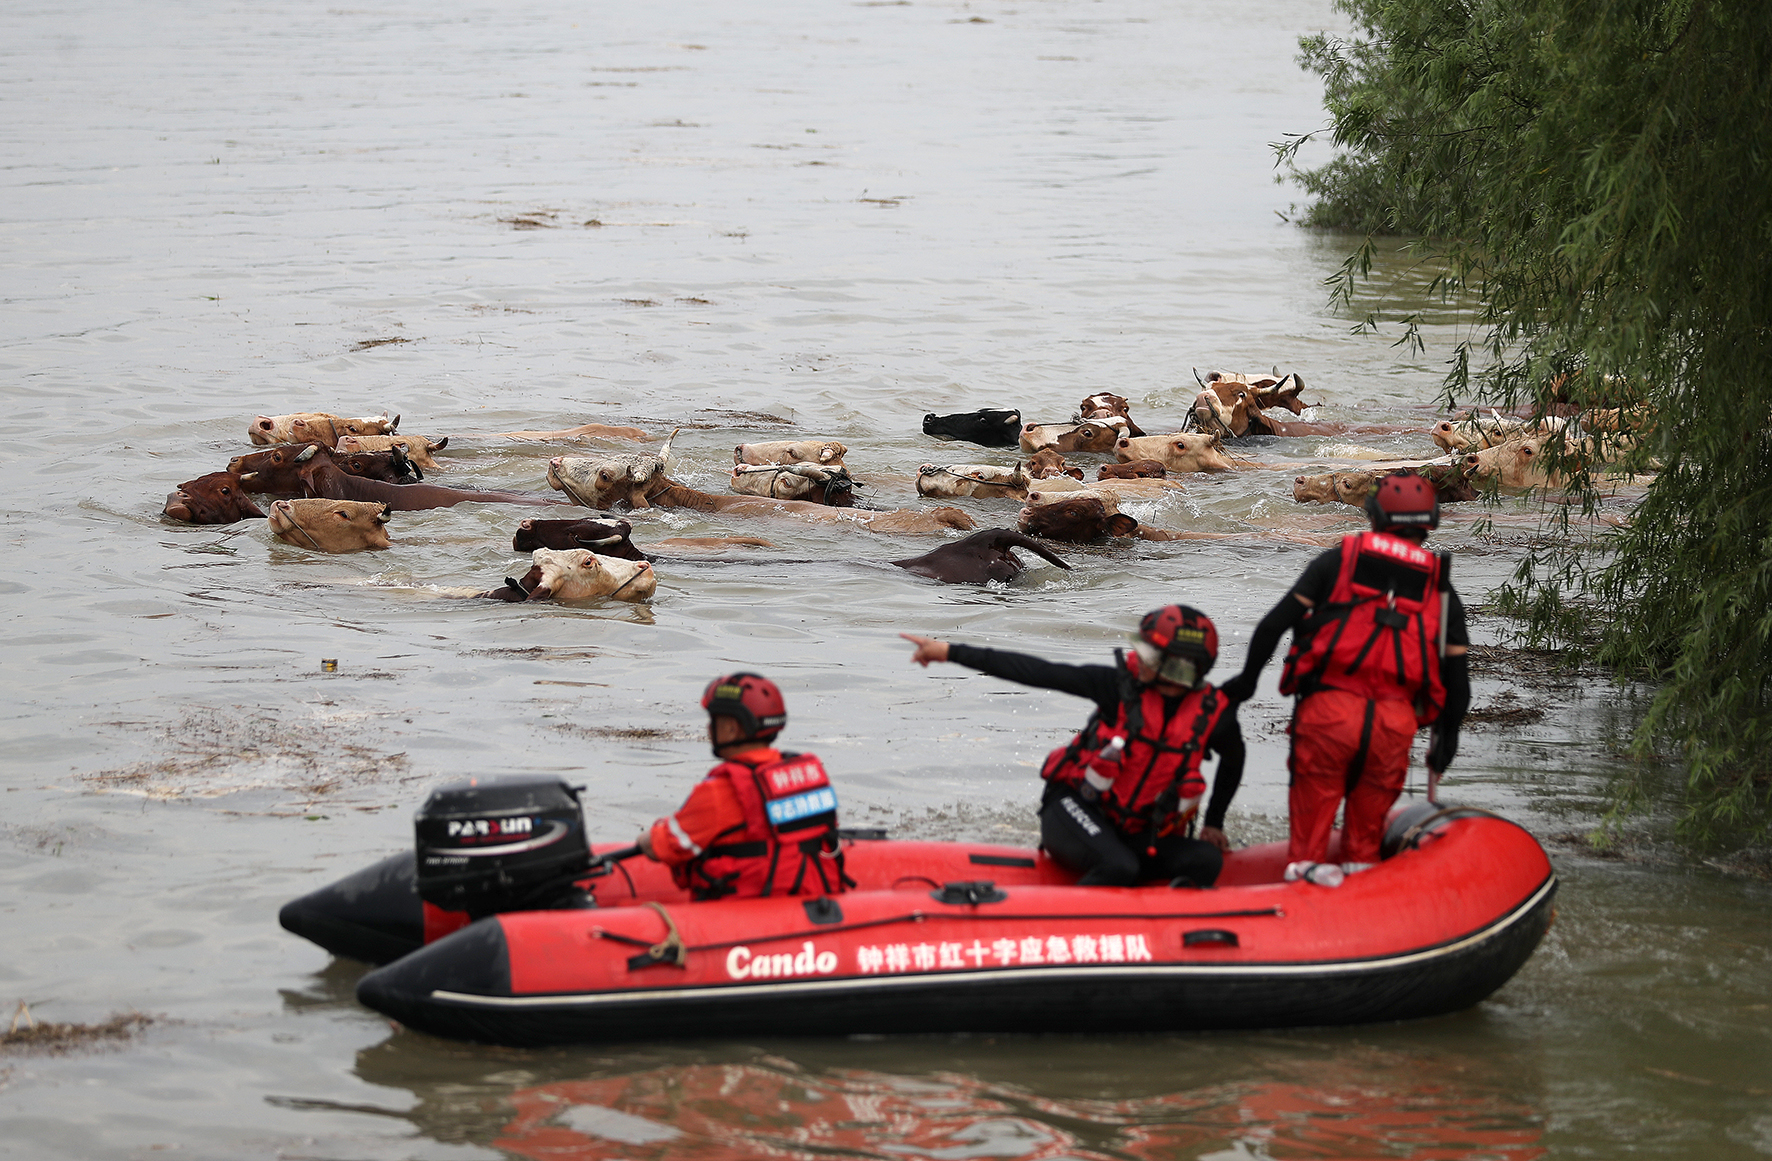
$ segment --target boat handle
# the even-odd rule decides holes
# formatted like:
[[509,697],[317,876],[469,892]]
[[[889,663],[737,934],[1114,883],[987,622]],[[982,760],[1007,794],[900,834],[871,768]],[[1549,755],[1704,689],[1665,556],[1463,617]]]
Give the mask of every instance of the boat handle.
[[1185,949],[1200,946],[1216,946],[1239,947],[1239,938],[1235,932],[1222,929],[1199,929],[1184,933],[1182,942]]

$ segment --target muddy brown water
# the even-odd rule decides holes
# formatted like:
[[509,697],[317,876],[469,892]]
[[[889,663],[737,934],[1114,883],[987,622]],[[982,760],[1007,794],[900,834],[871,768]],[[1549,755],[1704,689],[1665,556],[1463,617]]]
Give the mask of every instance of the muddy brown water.
[[[1231,540],[1077,548],[1006,587],[945,588],[880,564],[936,542],[804,523],[641,513],[635,535],[761,533],[779,545],[731,563],[668,559],[650,605],[518,606],[445,600],[441,586],[494,586],[517,567],[508,536],[525,512],[489,504],[395,517],[392,551],[331,559],[272,542],[261,526],[182,528],[158,515],[173,484],[225,465],[257,412],[396,410],[421,435],[618,422],[677,437],[680,474],[717,490],[736,442],[807,434],[844,440],[871,503],[912,505],[918,463],[1012,462],[1013,455],[921,437],[921,414],[1003,406],[1058,420],[1098,388],[1129,396],[1150,431],[1180,420],[1198,369],[1298,369],[1321,418],[1426,419],[1460,315],[1437,312],[1418,357],[1326,310],[1322,286],[1351,242],[1293,230],[1266,143],[1322,122],[1315,84],[1291,64],[1296,37],[1339,19],[1316,0],[644,5],[107,5],[77,1],[0,10],[3,259],[4,735],[0,737],[0,1018],[22,999],[46,1022],[152,1015],[127,1038],[59,1055],[0,1052],[0,1155],[36,1158],[930,1157],[1745,1157],[1772,1154],[1772,889],[1654,845],[1649,859],[1601,859],[1564,840],[1595,825],[1627,710],[1589,676],[1548,684],[1495,653],[1478,674],[1477,702],[1497,718],[1469,731],[1449,792],[1516,817],[1547,841],[1563,881],[1558,923],[1521,975],[1477,1009],[1420,1024],[1238,1035],[650,1042],[547,1053],[473,1048],[398,1031],[350,998],[359,972],[276,928],[281,902],[410,842],[410,810],[428,787],[466,773],[554,771],[587,784],[593,833],[618,842],[676,803],[708,764],[694,701],[709,675],[744,665],[786,686],[793,742],[825,756],[852,822],[920,836],[1027,840],[1039,758],[1082,720],[1080,703],[947,669],[915,670],[897,632],[910,629],[1074,660],[1104,659],[1146,607],[1186,598],[1218,617],[1234,665],[1254,622],[1324,542],[1358,526],[1350,510],[1292,505],[1291,474],[1352,442],[1379,454],[1427,454],[1427,436],[1271,441],[1245,452],[1282,470],[1241,472],[1131,510],[1149,524],[1233,533]],[[1270,675],[1245,717],[1253,758],[1229,828],[1244,843],[1278,835],[1284,819],[1284,707]],[[1534,515],[1504,508],[1490,536],[1461,508],[1440,536],[1473,603],[1516,564]],[[548,447],[458,441],[439,480],[541,490]],[[961,501],[982,524],[1012,522],[1013,502]]]

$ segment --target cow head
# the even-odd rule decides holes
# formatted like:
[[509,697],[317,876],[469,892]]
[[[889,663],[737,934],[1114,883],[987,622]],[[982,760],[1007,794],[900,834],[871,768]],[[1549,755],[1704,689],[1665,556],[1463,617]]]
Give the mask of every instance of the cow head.
[[584,549],[559,550],[536,549],[531,558],[541,572],[540,580],[529,594],[529,600],[547,600],[573,601],[600,598],[639,601],[650,599],[656,590],[657,579],[648,562],[605,558]]
[[1024,507],[1019,514],[1018,526],[1024,534],[1080,544],[1090,542],[1105,536],[1131,536],[1137,529],[1138,521],[1125,513],[1111,512],[1100,497],[1071,495],[1052,502]]
[[1030,454],[1049,447],[1062,454],[1083,452],[1100,453],[1111,452],[1117,439],[1125,433],[1127,424],[1124,419],[1110,420],[1092,420],[1069,424],[1027,424],[1022,427],[1019,442],[1021,449]]
[[255,446],[265,446],[282,443],[317,441],[331,448],[345,435],[387,435],[396,432],[400,418],[397,414],[390,419],[385,412],[378,417],[351,418],[322,413],[294,413],[278,416],[256,416],[249,427],[248,437]]
[[389,520],[390,505],[378,502],[317,499],[276,500],[266,517],[275,538],[296,547],[328,553],[347,553],[371,549],[386,549],[391,545],[386,526]]
[[547,477],[550,486],[566,493],[576,504],[595,509],[636,508],[650,507],[645,494],[664,475],[664,457],[654,453],[622,453],[600,457],[557,456],[549,461]]
[[1214,472],[1232,470],[1233,465],[1223,452],[1222,438],[1218,435],[1195,432],[1143,437],[1121,437],[1115,446],[1115,457],[1123,463],[1146,459],[1158,461],[1169,473]]
[[585,518],[574,520],[548,520],[528,519],[522,520],[513,536],[513,550],[520,552],[532,552],[539,548],[558,550],[581,548],[594,551],[603,556],[634,560],[645,559],[644,555],[630,542],[631,526],[628,521]]
[[265,515],[249,498],[238,477],[230,472],[214,472],[180,484],[175,491],[169,494],[163,508],[163,514],[171,519],[194,524],[229,524],[245,518],[261,518]]
[[422,436],[406,435],[351,435],[340,437],[335,449],[342,453],[385,451],[400,449],[419,471],[438,470],[440,466],[430,453],[446,448],[449,440],[447,436],[434,439]]
[[1063,454],[1053,448],[1047,447],[1034,452],[1027,461],[1026,474],[1031,479],[1044,479],[1060,475],[1067,475],[1081,481],[1084,477],[1083,469],[1071,467],[1065,460]]
[[1124,463],[1104,464],[1098,470],[1097,480],[1152,478],[1160,479],[1165,478],[1167,471],[1161,462],[1147,459]]

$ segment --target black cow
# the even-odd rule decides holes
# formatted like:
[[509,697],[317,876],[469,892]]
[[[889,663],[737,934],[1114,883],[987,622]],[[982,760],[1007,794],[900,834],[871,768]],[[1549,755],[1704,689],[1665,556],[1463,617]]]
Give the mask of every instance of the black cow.
[[1071,566],[1052,552],[1027,536],[1010,529],[986,529],[920,556],[888,562],[911,572],[945,583],[967,583],[980,584],[990,581],[1009,581],[1023,571],[1023,566],[1010,549],[1021,548],[1033,552],[1055,566],[1069,570]]
[[1019,410],[982,409],[978,411],[939,416],[932,413],[924,415],[922,428],[925,434],[946,441],[959,440],[989,447],[1014,447],[1018,445],[1022,423]]

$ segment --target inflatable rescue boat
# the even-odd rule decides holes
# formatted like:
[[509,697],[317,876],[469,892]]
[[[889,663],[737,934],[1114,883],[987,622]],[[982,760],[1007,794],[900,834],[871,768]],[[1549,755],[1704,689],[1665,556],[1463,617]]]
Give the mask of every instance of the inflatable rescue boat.
[[1233,851],[1215,888],[1084,888],[1041,852],[986,844],[891,841],[878,832],[843,832],[842,849],[855,888],[840,895],[690,901],[661,866],[626,849],[588,847],[575,791],[559,781],[534,779],[450,787],[434,793],[418,815],[418,855],[398,854],[283,907],[282,925],[337,954],[383,964],[358,983],[361,1002],[413,1028],[438,1035],[514,1046],[658,1037],[936,1032],[1163,1031],[1349,1024],[1433,1016],[1476,1004],[1505,983],[1529,957],[1551,922],[1557,881],[1543,849],[1526,830],[1485,810],[1421,803],[1393,815],[1380,863],[1333,888],[1283,880],[1284,843]]

